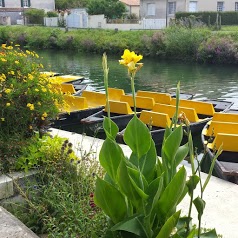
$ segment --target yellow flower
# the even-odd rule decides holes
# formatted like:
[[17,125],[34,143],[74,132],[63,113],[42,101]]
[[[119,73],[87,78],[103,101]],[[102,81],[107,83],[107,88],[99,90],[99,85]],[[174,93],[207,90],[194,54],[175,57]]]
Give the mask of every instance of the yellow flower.
[[44,117],[40,117],[42,118],[40,119],[44,121],[46,119]]
[[2,63],[3,62],[4,62],[8,61],[4,58],[1,58]]
[[1,118],[1,121],[4,122],[5,120],[5,118]]
[[35,104],[27,103],[27,108],[28,106],[30,110],[34,110],[34,105]]
[[34,78],[32,74],[28,74],[28,79],[31,80]]
[[122,60],[119,60],[119,63],[127,67],[128,68],[128,72],[130,73],[138,71],[143,65],[142,63],[138,63],[143,57],[142,55],[138,55],[133,51],[129,51],[127,48],[125,51],[124,49],[124,54],[121,56]]
[[17,44],[16,43],[15,47],[19,47],[21,45]]
[[6,44],[2,44],[2,48],[6,48]]
[[38,102],[37,105],[41,106],[41,102]]
[[8,108],[11,104],[10,103],[6,103],[6,105]]
[[44,87],[43,86],[41,90],[43,91],[41,92],[46,92],[48,90]]
[[8,94],[13,90],[9,89],[6,89],[5,92],[7,94]]
[[47,113],[45,111],[42,115],[43,117],[47,117]]
[[32,125],[30,125],[29,128],[31,131],[33,129]]
[[19,64],[19,60],[18,62],[16,59],[15,64]]
[[38,92],[39,92],[39,89],[36,88],[35,91]]

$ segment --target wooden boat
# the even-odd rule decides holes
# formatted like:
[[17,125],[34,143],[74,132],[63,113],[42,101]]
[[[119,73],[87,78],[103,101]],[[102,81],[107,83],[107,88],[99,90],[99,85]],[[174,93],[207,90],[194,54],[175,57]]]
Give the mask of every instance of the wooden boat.
[[[77,125],[80,123],[80,120],[100,111],[102,111],[105,106],[106,102],[106,95],[103,93],[97,92],[93,92],[84,90],[81,95],[82,96],[72,96],[67,94],[65,95],[64,96],[65,101],[68,106],[67,111],[64,106],[61,106],[60,111],[61,109],[58,120],[55,120],[53,125],[52,126],[57,128],[61,127]],[[119,89],[109,88],[109,97],[110,99],[119,100],[120,96],[125,94],[123,89]],[[66,84],[62,84],[61,86],[65,85]]]
[[[120,101],[115,101],[110,101],[110,106],[113,109],[110,109],[111,113],[111,118],[118,126],[120,131],[124,129],[132,117],[133,116],[131,112],[134,111],[134,103],[132,95],[126,95],[124,94],[120,96]],[[137,114],[139,117],[141,110],[152,110],[157,102],[165,103],[170,103],[172,99],[170,94],[166,93],[151,92],[145,91],[138,91],[136,97],[136,106]],[[107,114],[106,110],[102,110],[88,117],[81,120],[81,123],[86,125],[88,129],[87,132],[89,135],[94,135],[95,129],[97,132],[97,136],[104,137],[99,134],[104,134],[102,126],[104,118]],[[132,111],[128,110],[123,111],[119,108],[123,107],[122,108],[126,107],[126,108],[130,107]],[[192,97],[191,93],[188,97]],[[126,103],[126,106],[123,104]],[[109,97],[110,100],[112,99]],[[119,136],[118,137],[120,142]]]
[[83,84],[75,85],[68,83],[64,83],[62,84],[52,84],[54,88],[58,89],[60,91],[65,94],[70,94],[76,96],[80,96],[85,89],[86,89],[87,85]]
[[[228,109],[232,104],[232,103],[225,102],[212,100],[212,103],[200,101],[186,100],[180,100],[178,114],[184,114],[190,123],[189,127],[193,135],[196,135],[200,133],[207,122],[211,120],[216,111],[223,111]],[[176,109],[176,99],[171,99],[170,104],[166,104],[156,103],[151,111],[146,110],[142,110],[139,117],[141,121],[145,123],[150,129],[152,137],[156,145],[161,145],[163,141],[164,134],[166,126],[170,126],[172,122],[171,121],[175,113]],[[124,143],[123,139],[124,131],[126,130],[123,130],[118,133],[117,138],[118,142]],[[182,122],[179,120],[178,125]]]
[[207,154],[206,155],[205,159],[208,165],[210,165],[212,160],[214,157],[216,152],[222,144],[222,149],[223,149],[222,153],[218,157],[215,163],[214,170],[214,175],[218,176],[218,177],[238,184],[238,112],[232,111],[227,112],[229,113],[215,113],[213,119],[207,123],[202,131],[201,139]]

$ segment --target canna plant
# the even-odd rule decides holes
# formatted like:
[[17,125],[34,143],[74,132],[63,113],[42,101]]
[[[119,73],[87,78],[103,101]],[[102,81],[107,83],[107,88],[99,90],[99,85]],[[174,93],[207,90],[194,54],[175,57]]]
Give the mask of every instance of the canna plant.
[[[161,157],[157,156],[155,145],[148,128],[136,115],[136,109],[134,116],[128,124],[124,134],[124,142],[131,148],[132,152],[129,158],[125,156],[120,146],[116,143],[115,138],[118,131],[118,127],[110,118],[110,111],[107,107],[108,115],[105,119],[103,124],[106,135],[106,138],[101,149],[99,156],[100,163],[106,172],[104,178],[97,177],[94,198],[95,204],[101,208],[109,218],[112,226],[108,232],[108,237],[141,237],[145,238],[190,237],[195,237],[196,229],[190,229],[190,217],[181,219],[181,210],[177,211],[177,206],[183,199],[187,193],[191,194],[195,188],[197,183],[190,182],[190,188],[186,180],[187,176],[185,168],[180,166],[180,162],[191,152],[190,140],[189,142],[181,146],[183,135],[183,130],[182,126],[175,126],[179,115],[176,113],[171,127],[166,127],[164,138]],[[134,100],[134,108],[136,108],[136,103],[134,83],[136,73],[144,64],[138,63],[143,57],[127,50],[125,50],[121,60],[119,62],[127,67],[131,82],[132,93]],[[105,89],[107,95],[108,79],[107,56],[103,54],[103,62]],[[177,109],[179,98],[179,83],[177,89]],[[105,104],[108,108],[109,103]]]

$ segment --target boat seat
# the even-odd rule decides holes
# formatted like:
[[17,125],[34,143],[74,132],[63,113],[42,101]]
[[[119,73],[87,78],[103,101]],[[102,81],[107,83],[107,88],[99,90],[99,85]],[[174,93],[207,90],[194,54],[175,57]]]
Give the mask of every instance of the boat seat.
[[65,102],[65,106],[63,106],[60,108],[61,112],[70,112],[82,110],[88,109],[88,106],[87,101],[85,97],[81,97],[69,95],[63,95],[63,96]]
[[226,113],[217,113],[219,112],[215,113],[212,120],[216,121],[227,122],[233,122],[238,123],[238,114]]
[[[212,103],[205,102],[199,101],[185,100],[181,99],[179,102],[179,106],[183,107],[194,108],[196,110],[197,114],[205,115],[209,116],[213,116],[215,112],[215,110]],[[176,100],[177,99],[173,98],[171,100],[171,105],[176,105]]]
[[142,122],[148,125],[154,126],[162,128],[166,128],[166,126],[170,127],[171,123],[171,121],[168,115],[169,114],[154,112],[152,111],[142,110],[139,118]]
[[[110,111],[112,113],[123,114],[127,115],[128,114],[133,114],[133,110],[132,112],[131,108],[127,102],[113,101],[109,101]],[[107,110],[106,106],[104,110],[107,111]]]
[[108,88],[109,100],[118,101],[120,101],[122,95],[125,95],[125,93],[123,89],[112,88]]
[[[157,102],[152,110],[152,111],[162,113],[167,113],[171,119],[175,114],[176,110],[176,106],[171,105],[159,104]],[[195,109],[193,108],[179,107],[178,114],[183,113],[181,112],[185,113],[186,117],[189,121],[190,122],[199,122],[203,120],[201,119],[199,119]]]
[[102,93],[89,91],[83,91],[82,93],[82,97],[85,97],[87,100],[88,106],[89,108],[93,108],[101,106],[105,106],[106,102],[106,95]]
[[212,120],[209,124],[208,127],[203,129],[202,134],[209,137],[214,136],[214,138],[217,134],[218,133],[224,133],[233,134],[237,134],[238,130],[238,123],[227,122],[215,121]]
[[170,104],[171,100],[171,95],[167,93],[162,93],[154,92],[146,91],[138,90],[137,92],[137,96],[150,97],[152,97],[154,99],[155,103],[168,104]]
[[62,93],[75,94],[76,92],[76,91],[73,85],[71,84],[54,84],[53,82],[52,86],[57,89],[61,91]]
[[64,83],[68,83],[74,81],[79,81],[77,80],[83,81],[84,77],[80,76],[70,75],[61,75],[57,76],[54,76],[50,77],[51,82],[56,83],[60,83],[60,84]]
[[234,152],[238,152],[238,134],[231,134],[221,133],[217,133],[217,134],[213,142],[212,143],[208,143],[207,146],[210,149],[214,150],[218,150],[221,145],[222,145],[222,150],[225,151]]
[[[136,96],[136,108],[146,109],[150,110],[154,107],[155,103],[154,99],[149,97],[146,97]],[[134,107],[134,103],[132,95],[122,95],[120,101],[125,102],[127,102],[128,103],[130,107]]]

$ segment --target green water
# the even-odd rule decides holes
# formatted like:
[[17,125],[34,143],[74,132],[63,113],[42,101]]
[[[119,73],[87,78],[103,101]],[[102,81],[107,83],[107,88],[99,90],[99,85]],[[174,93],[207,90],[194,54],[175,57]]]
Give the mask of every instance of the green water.
[[[174,92],[179,80],[181,84],[181,92],[193,93],[197,99],[203,99],[207,98],[212,99],[219,99],[231,101],[238,105],[238,71],[237,66],[213,65],[201,65],[192,63],[159,61],[155,59],[147,58],[141,60],[144,64],[143,68],[138,73],[136,77],[135,86],[136,90],[145,90],[167,92]],[[85,54],[73,52],[59,51],[38,51],[46,70],[51,70],[66,74],[76,74],[83,75],[85,79],[84,83],[88,84],[88,90],[104,91],[103,79],[103,75],[101,63],[101,55]],[[126,68],[118,63],[120,56],[112,56],[108,55],[109,75],[109,86],[112,87],[123,88],[127,94],[131,92],[129,79],[128,78]]]

